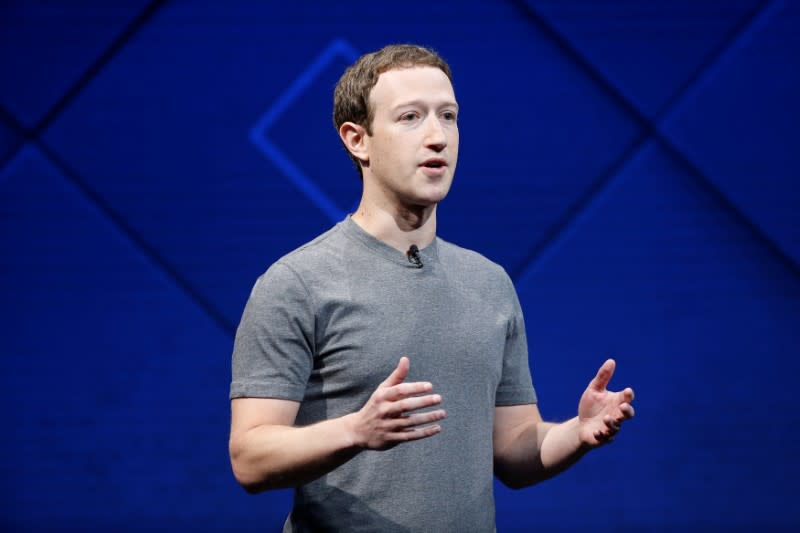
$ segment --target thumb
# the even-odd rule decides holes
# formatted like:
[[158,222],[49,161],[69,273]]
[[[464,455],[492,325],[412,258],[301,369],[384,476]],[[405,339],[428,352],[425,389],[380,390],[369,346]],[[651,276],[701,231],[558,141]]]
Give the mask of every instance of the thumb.
[[400,358],[397,366],[387,378],[381,383],[380,387],[390,387],[402,383],[408,375],[410,364],[410,360],[404,356]]
[[596,375],[589,384],[589,388],[596,391],[601,392],[605,390],[615,370],[615,361],[612,359],[608,359],[600,367]]

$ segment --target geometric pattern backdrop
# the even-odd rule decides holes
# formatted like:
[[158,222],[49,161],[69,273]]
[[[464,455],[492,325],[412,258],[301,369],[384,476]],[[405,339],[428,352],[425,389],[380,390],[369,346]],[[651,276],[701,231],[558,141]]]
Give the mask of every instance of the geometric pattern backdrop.
[[77,5],[6,1],[0,8],[0,314],[0,387],[4,422],[0,475],[2,530],[191,528],[197,530],[279,531],[291,503],[289,490],[249,496],[233,481],[228,456],[230,357],[233,335],[253,281],[277,258],[329,228],[355,206],[361,185],[331,126],[332,87],[354,57],[392,42],[416,42],[436,48],[452,65],[460,107],[461,154],[455,187],[438,212],[440,236],[478,251],[505,267],[515,282],[525,312],[533,377],[545,418],[559,420],[572,416],[583,388],[607,355],[619,361],[612,387],[635,386],[637,417],[613,445],[591,454],[565,475],[520,492],[496,486],[498,530],[785,528],[800,527],[800,509],[793,504],[799,472],[800,416],[795,396],[800,356],[800,3],[785,1],[729,0],[501,1],[309,2],[84,1]]

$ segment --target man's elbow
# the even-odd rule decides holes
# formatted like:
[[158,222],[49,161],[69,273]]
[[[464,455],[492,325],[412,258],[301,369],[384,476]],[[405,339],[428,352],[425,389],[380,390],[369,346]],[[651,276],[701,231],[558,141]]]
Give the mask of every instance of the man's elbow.
[[269,480],[263,476],[259,476],[248,460],[243,449],[231,441],[229,451],[232,470],[234,477],[239,485],[249,494],[257,494],[265,491],[270,488]]
[[265,491],[268,489],[268,485],[262,481],[257,481],[247,476],[237,472],[236,468],[234,466],[234,476],[239,485],[249,494],[254,495]]
[[506,473],[502,473],[495,471],[495,475],[500,482],[506,487],[513,490],[519,490],[535,484],[537,480],[526,479],[519,475],[513,475]]
[[505,466],[495,461],[494,470],[495,477],[506,487],[513,490],[517,490],[532,486],[546,479],[549,476],[543,475],[543,468],[537,468],[535,462],[526,466],[518,465],[514,466],[510,465]]

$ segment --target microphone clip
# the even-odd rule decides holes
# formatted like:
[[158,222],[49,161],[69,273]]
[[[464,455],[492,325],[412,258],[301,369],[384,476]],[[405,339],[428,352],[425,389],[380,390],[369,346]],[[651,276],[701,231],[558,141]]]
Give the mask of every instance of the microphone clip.
[[411,243],[411,245],[406,253],[408,260],[412,263],[418,268],[422,268],[423,265],[417,245]]

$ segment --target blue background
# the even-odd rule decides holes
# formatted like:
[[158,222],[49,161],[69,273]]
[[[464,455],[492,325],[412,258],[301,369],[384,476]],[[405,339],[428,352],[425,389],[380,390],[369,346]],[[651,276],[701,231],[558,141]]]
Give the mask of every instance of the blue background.
[[544,417],[559,420],[573,416],[580,393],[605,357],[615,356],[619,366],[612,387],[635,386],[637,415],[613,445],[593,453],[561,477],[522,491],[496,490],[499,531],[783,528],[800,527],[797,386],[800,363],[800,2],[751,0],[287,2],[125,1],[86,0],[71,2],[3,2],[0,8],[0,363],[2,530],[191,528],[197,530],[278,531],[290,506],[289,491],[249,496],[235,484],[227,456],[231,339],[253,281],[275,259],[327,229],[355,205],[361,185],[330,124],[332,85],[353,57],[392,42],[415,42],[436,48],[452,65],[460,106],[461,156],[454,189],[439,210],[440,235],[501,263],[514,279],[526,314],[531,366]]

